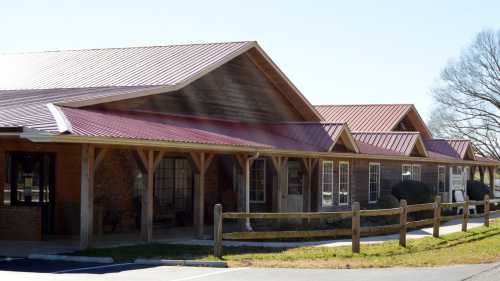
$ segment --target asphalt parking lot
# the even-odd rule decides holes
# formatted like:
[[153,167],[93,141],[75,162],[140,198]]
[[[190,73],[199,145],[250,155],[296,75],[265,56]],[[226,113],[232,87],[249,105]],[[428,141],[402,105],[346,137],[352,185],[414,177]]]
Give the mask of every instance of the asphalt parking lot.
[[350,280],[363,281],[397,281],[401,280],[410,281],[461,281],[465,280],[472,281],[498,281],[500,274],[500,263],[493,264],[463,265],[435,268],[392,268],[370,269],[295,269],[243,268],[212,268],[165,266],[147,266],[130,263],[99,264],[93,263],[71,262],[0,258],[0,280],[14,281],[19,280],[45,280],[49,281],[68,280],[86,281],[101,280],[119,281],[132,280],[161,280],[172,281],[205,280],[211,281],[220,280],[233,280],[246,281],[253,280],[266,281],[270,280],[307,281],[321,281],[325,280],[346,281]]
[[118,263],[108,264],[84,262],[55,261],[35,260],[24,258],[0,258],[0,271],[24,272],[35,273],[80,273],[101,274],[112,273],[127,270],[134,270],[152,267],[130,263]]

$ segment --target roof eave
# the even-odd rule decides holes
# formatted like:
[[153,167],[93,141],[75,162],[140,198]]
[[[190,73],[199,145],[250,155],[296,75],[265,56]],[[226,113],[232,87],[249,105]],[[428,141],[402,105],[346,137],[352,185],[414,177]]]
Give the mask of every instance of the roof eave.
[[20,137],[36,142],[76,143],[85,143],[109,146],[151,147],[155,147],[159,149],[199,150],[218,152],[243,152],[250,153],[259,152],[263,155],[283,155],[299,157],[324,158],[369,159],[400,161],[413,161],[439,163],[447,163],[468,165],[499,166],[499,163],[487,163],[478,161],[464,160],[448,160],[424,157],[418,157],[396,156],[349,153],[308,151],[279,149],[262,147],[239,146],[229,145],[217,145],[179,142],[159,141],[136,139],[110,138],[98,137],[85,137],[73,135],[58,135],[35,132],[22,133]]

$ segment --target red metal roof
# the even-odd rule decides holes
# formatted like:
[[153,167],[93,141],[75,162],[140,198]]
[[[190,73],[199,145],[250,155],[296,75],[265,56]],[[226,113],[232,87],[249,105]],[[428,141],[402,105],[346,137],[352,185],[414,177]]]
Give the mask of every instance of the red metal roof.
[[427,149],[432,152],[439,155],[450,157],[461,160],[465,159],[466,154],[468,149],[470,149],[471,141],[463,139],[462,140],[456,139],[432,139],[430,140],[425,140],[424,142]]
[[368,104],[364,105],[316,105],[315,108],[326,121],[338,123],[347,123],[349,127],[352,131],[372,132],[385,132],[392,131],[397,124],[412,107],[412,104]]
[[58,51],[11,54],[0,54],[0,90],[39,89],[99,87],[120,86],[176,85],[215,67],[254,46],[256,42],[230,42],[228,43],[196,44],[143,47],[98,49]]
[[70,125],[72,134],[81,136],[137,139],[205,144],[211,144],[299,150],[312,151],[328,151],[333,145],[345,128],[345,124],[299,123],[246,123],[204,118],[153,113],[139,112],[115,112],[77,109],[60,107]]
[[419,133],[415,132],[353,132],[352,135],[357,142],[361,153],[387,155],[397,155],[410,156],[416,144],[420,139]]
[[48,109],[47,104],[61,102],[79,101],[101,97],[117,95],[124,95],[138,91],[153,90],[160,86],[140,86],[138,87],[111,87],[91,88],[69,89],[53,89],[31,90],[0,90],[0,127],[25,127],[50,132],[59,132],[54,117]]

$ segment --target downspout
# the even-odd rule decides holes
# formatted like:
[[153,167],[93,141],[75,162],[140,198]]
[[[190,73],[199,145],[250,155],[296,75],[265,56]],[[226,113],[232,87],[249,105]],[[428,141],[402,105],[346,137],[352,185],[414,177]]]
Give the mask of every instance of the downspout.
[[[245,212],[250,214],[250,163],[258,158],[260,153],[256,152],[253,156],[251,156],[246,159],[245,168]],[[248,231],[253,231],[249,218],[247,218],[245,222],[245,229]]]

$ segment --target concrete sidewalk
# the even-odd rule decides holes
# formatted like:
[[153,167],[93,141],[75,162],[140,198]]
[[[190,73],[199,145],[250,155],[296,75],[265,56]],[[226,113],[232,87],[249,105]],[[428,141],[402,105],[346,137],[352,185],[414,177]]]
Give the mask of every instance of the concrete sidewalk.
[[[303,242],[262,242],[240,241],[229,241],[225,240],[223,243],[224,246],[251,246],[260,247],[283,248],[314,247],[329,247],[350,246],[352,242],[351,239],[336,239],[334,240],[311,241]],[[374,244],[381,243],[392,240],[399,240],[399,234],[389,234],[391,235],[386,235],[366,237],[361,237],[361,244]],[[461,231],[462,221],[460,220],[452,220],[442,224],[440,228],[440,235],[444,235]],[[433,230],[432,226],[427,228],[418,229],[407,232],[407,239],[418,239],[432,236]],[[213,240],[200,240],[194,239],[192,240],[183,240],[175,241],[175,244],[213,246]],[[484,221],[483,217],[469,218],[468,229],[478,227],[483,225]],[[500,218],[500,215],[493,215],[490,219],[496,219]],[[161,243],[172,243],[172,241],[157,241]]]

